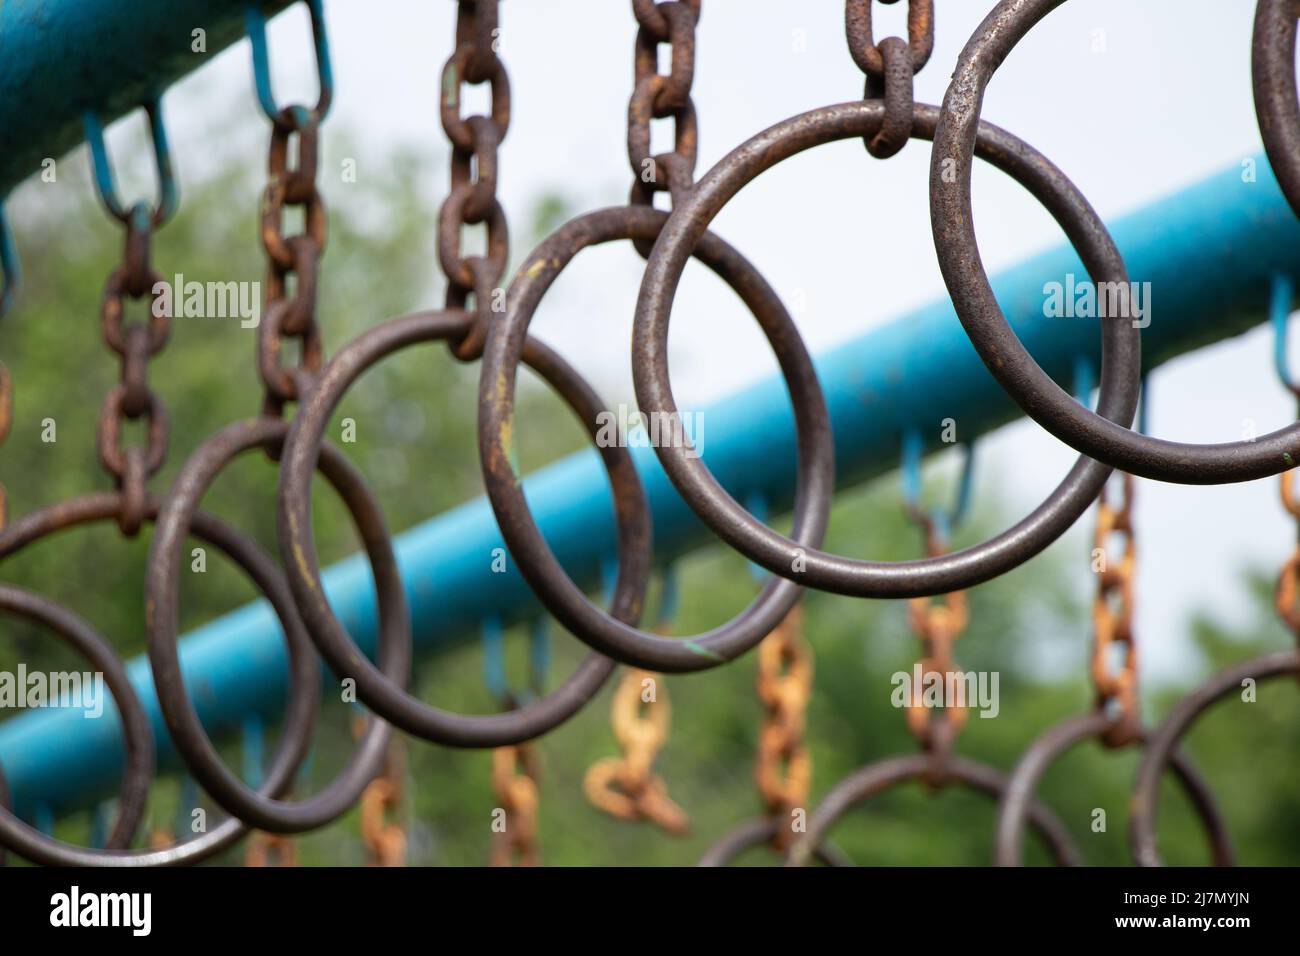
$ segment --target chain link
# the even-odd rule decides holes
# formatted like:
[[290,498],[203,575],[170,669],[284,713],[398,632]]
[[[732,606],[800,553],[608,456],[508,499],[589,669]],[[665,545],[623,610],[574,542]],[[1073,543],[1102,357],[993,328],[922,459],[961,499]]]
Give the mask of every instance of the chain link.
[[[400,819],[405,792],[405,759],[400,741],[394,740],[389,746],[383,772],[367,785],[360,799],[361,835],[368,865],[380,867],[401,867],[406,865],[408,842],[407,835]],[[364,731],[364,722],[358,721],[354,726],[354,736],[359,738]]]
[[[694,78],[696,27],[701,10],[700,0],[672,0],[661,4],[650,0],[633,0],[633,11],[639,24],[634,47],[634,86],[628,108],[627,140],[629,161],[634,178],[629,200],[632,205],[653,205],[655,193],[667,192],[672,199],[678,197],[693,184],[698,148],[698,123],[691,92]],[[673,120],[673,149],[669,152],[651,155],[652,123],[656,118]],[[671,65],[668,75],[658,73],[659,48],[664,43],[670,45]],[[647,259],[653,243],[645,239],[633,239],[634,248]]]
[[[923,647],[920,663],[921,681],[912,687],[912,698],[905,711],[908,728],[924,750],[936,757],[927,781],[935,786],[944,779],[955,739],[967,719],[967,705],[959,706],[945,696],[942,712],[937,715],[923,701],[924,686],[933,674],[947,686],[958,669],[952,653],[955,642],[968,626],[969,614],[965,592],[960,590],[930,598],[913,598],[908,601],[908,621]],[[908,509],[912,520],[920,525],[924,533],[927,557],[936,557],[949,553],[945,537],[931,516]]]
[[[611,709],[612,726],[623,755],[599,760],[589,768],[584,780],[584,789],[591,803],[605,812],[624,820],[648,820],[675,835],[689,831],[690,822],[687,813],[670,798],[664,780],[653,772],[654,761],[668,737],[671,724],[671,707],[666,688],[660,676],[638,668],[627,668],[616,690]],[[644,698],[647,681],[655,689],[651,699]]]
[[505,813],[504,829],[495,831],[491,854],[491,865],[501,867],[517,864],[525,866],[540,866],[542,862],[538,834],[540,761],[534,743],[523,743],[494,749],[493,754],[492,781],[495,796]]
[[793,838],[793,814],[806,806],[812,775],[812,756],[805,740],[806,714],[813,684],[813,656],[811,647],[803,636],[803,616],[801,607],[797,605],[759,646],[757,691],[765,710],[759,738],[755,777],[767,814],[778,823],[773,832],[773,847],[783,851]]
[[[473,297],[475,320],[469,331],[449,343],[451,353],[462,362],[480,358],[492,312],[503,306],[499,294],[509,257],[509,230],[505,212],[497,196],[499,148],[509,129],[511,96],[508,75],[499,54],[498,0],[459,0],[455,50],[444,66],[442,77],[440,118],[451,145],[451,188],[438,213],[438,256],[448,284],[444,306],[449,310],[465,309]],[[461,116],[461,86],[485,84],[490,86],[491,104],[487,115]],[[465,227],[486,224],[486,254],[463,255],[463,236]]]
[[[934,46],[933,0],[908,0],[908,39],[893,36],[876,43],[872,25],[872,0],[845,0],[845,33],[850,52],[855,62],[865,75],[864,100],[883,99],[886,108],[884,120],[877,134],[864,140],[868,153],[883,160],[898,153],[911,138],[914,118],[914,76],[928,61]],[[896,0],[881,0],[890,4]]]
[[[1113,712],[1117,720],[1102,739],[1108,746],[1117,747],[1132,742],[1140,733],[1137,674],[1137,655],[1133,624],[1136,554],[1132,509],[1135,483],[1132,475],[1122,474],[1122,501],[1118,506],[1112,505],[1106,488],[1099,494],[1094,545],[1094,569],[1098,575],[1098,585],[1093,604],[1094,641],[1091,670],[1097,697],[1096,706],[1099,711]],[[1122,541],[1116,560],[1111,558],[1111,549],[1115,537]],[[1117,669],[1113,659],[1117,648],[1123,652],[1123,659]]]

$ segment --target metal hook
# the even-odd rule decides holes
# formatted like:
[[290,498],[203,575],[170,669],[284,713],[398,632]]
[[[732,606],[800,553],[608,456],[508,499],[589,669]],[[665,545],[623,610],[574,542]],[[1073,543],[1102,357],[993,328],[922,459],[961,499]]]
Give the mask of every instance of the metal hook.
[[273,91],[270,73],[269,52],[266,30],[266,17],[259,3],[248,3],[245,15],[246,31],[251,43],[256,93],[261,107],[271,121],[279,126],[294,125],[299,129],[322,121],[328,113],[333,98],[333,77],[322,0],[304,0],[309,10],[318,70],[319,96],[315,107],[309,111],[299,105],[282,110],[277,104]]
[[972,493],[974,465],[974,442],[962,444],[963,460],[956,497],[952,509],[930,508],[921,502],[922,481],[921,476],[921,461],[924,449],[924,441],[920,431],[912,427],[903,434],[901,467],[904,501],[908,511],[913,517],[932,523],[940,536],[946,539],[952,530],[963,522],[968,511]]
[[[149,123],[159,184],[159,198],[150,216],[153,227],[159,227],[173,215],[178,204],[178,189],[175,178],[162,113],[160,97],[155,96],[143,104]],[[103,125],[97,112],[88,109],[84,115],[86,138],[91,150],[93,169],[97,191],[106,209],[121,222],[128,224],[139,215],[144,203],[138,203],[129,208],[123,206],[118,194],[114,175],[105,140]]]

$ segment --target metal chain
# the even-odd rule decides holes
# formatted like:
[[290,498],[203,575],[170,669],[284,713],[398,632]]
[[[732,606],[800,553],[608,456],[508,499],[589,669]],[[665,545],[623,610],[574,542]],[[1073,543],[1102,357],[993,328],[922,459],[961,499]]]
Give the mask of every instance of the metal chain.
[[[951,675],[958,671],[952,652],[954,644],[968,625],[969,613],[965,592],[960,590],[930,598],[913,598],[908,601],[908,622],[921,644],[923,655],[919,661],[921,681],[912,687],[912,697],[905,711],[908,728],[925,751],[935,757],[926,781],[935,787],[946,778],[954,742],[967,718],[967,706],[957,706],[945,697],[942,713],[936,716],[923,700],[923,687],[933,673],[947,686]],[[949,553],[945,537],[931,515],[908,508],[908,514],[923,530],[927,557],[937,557]]]
[[295,867],[300,865],[298,848],[296,841],[282,834],[275,834],[257,830],[250,838],[244,857],[244,865],[248,867]]
[[1297,532],[1297,546],[1282,566],[1275,591],[1275,607],[1280,618],[1300,643],[1300,566],[1300,501],[1296,497],[1294,471],[1286,471],[1280,475],[1280,494],[1283,507],[1296,520]]
[[[661,3],[650,0],[633,0],[632,9],[639,25],[634,45],[634,86],[628,107],[627,142],[629,160],[634,177],[629,200],[632,205],[653,206],[655,193],[666,192],[674,200],[693,184],[698,148],[698,122],[691,94],[694,78],[696,27],[701,11],[701,0],[671,0]],[[673,122],[673,150],[651,156],[652,120],[670,118]],[[659,45],[668,44],[671,50],[671,71],[666,75],[658,73]],[[632,241],[639,254],[648,258],[653,241],[639,238]]]
[[[367,785],[360,798],[360,828],[368,866],[401,867],[406,865],[408,842],[407,835],[400,819],[405,793],[405,760],[401,742],[395,739],[389,746],[383,771]],[[354,726],[354,736],[360,737],[364,730],[364,724],[358,721]]]
[[796,606],[773,632],[759,645],[757,691],[766,711],[759,735],[755,777],[767,814],[774,820],[772,846],[783,851],[793,838],[793,814],[807,805],[813,769],[811,752],[805,741],[806,713],[813,685],[813,656],[811,647],[804,637],[802,607]]
[[[911,138],[914,118],[914,76],[928,61],[934,46],[933,0],[908,0],[908,38],[890,36],[876,43],[872,26],[872,0],[845,0],[845,31],[850,54],[866,76],[863,100],[882,99],[886,107],[884,120],[876,135],[863,138],[868,152],[876,158],[885,159],[898,153]],[[891,4],[897,0],[881,0]]]
[[[264,390],[263,415],[281,417],[285,404],[302,398],[308,390],[310,380],[322,366],[322,342],[316,314],[320,263],[327,241],[327,211],[317,184],[319,136],[319,118],[305,107],[297,105],[284,108],[273,122],[268,157],[268,180],[261,199],[261,237],[267,260],[264,316],[258,328],[256,359]],[[282,230],[286,206],[303,209],[304,232],[286,236]],[[297,340],[299,352],[296,366],[284,366],[282,356],[285,343]],[[297,136],[297,165],[290,164],[290,138]],[[293,292],[288,294],[292,276]]]
[[[671,724],[671,704],[661,676],[636,668],[627,668],[615,693],[611,708],[612,726],[623,755],[599,760],[588,769],[584,779],[584,790],[590,802],[600,810],[624,820],[648,820],[671,833],[682,834],[688,831],[690,823],[687,813],[670,798],[664,780],[653,772],[654,761],[668,737]],[[653,697],[647,701],[643,695],[648,681],[654,689]]]
[[[1099,495],[1093,553],[1098,580],[1093,606],[1094,641],[1091,665],[1097,711],[1111,714],[1116,721],[1102,737],[1107,746],[1118,747],[1132,742],[1142,732],[1138,700],[1137,657],[1133,623],[1136,556],[1133,517],[1134,478],[1123,472],[1120,505],[1112,505],[1105,487]],[[1115,537],[1121,538],[1120,552],[1112,558],[1111,549]],[[1118,648],[1124,658],[1117,668],[1113,659]]]
[[[502,305],[498,294],[509,260],[509,232],[505,211],[497,197],[498,151],[510,125],[510,88],[508,76],[499,54],[498,0],[459,0],[456,30],[456,48],[442,70],[440,122],[451,145],[451,188],[438,213],[438,249],[440,264],[447,280],[445,309],[463,310],[473,296],[475,320],[468,332],[448,342],[452,355],[464,362],[480,358],[491,314]],[[461,116],[461,86],[485,83],[491,87],[491,104],[487,115]],[[486,224],[486,255],[463,255],[463,239],[465,227]]]
[[[99,310],[104,344],[121,358],[119,380],[105,395],[98,421],[97,438],[99,458],[121,493],[121,508],[116,520],[124,536],[136,536],[145,519],[148,480],[163,466],[169,442],[169,425],[164,403],[148,384],[148,364],[165,346],[171,333],[171,309],[165,294],[165,282],[152,264],[152,233],[169,219],[176,206],[176,191],[158,99],[144,105],[150,125],[159,177],[159,200],[153,209],[141,201],[126,209],[118,198],[102,129],[95,113],[88,114],[86,125],[98,192],[107,212],[124,225],[123,261],[108,274]],[[127,323],[125,301],[149,298],[150,315],[147,321]],[[147,426],[145,444],[123,445],[125,424],[143,419]]]
[[500,867],[515,865],[540,866],[542,861],[538,839],[538,820],[540,763],[535,745],[529,742],[493,749],[492,781],[495,796],[505,814],[504,828],[494,831],[490,865]]

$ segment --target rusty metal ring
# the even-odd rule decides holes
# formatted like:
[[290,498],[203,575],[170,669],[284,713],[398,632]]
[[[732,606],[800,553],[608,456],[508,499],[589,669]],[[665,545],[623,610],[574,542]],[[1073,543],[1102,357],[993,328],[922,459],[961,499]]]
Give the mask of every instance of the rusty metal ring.
[[[151,781],[154,773],[154,740],[149,719],[120,658],[113,646],[81,617],[46,597],[9,584],[0,584],[0,612],[19,617],[48,629],[59,636],[99,672],[112,695],[121,727],[125,756],[116,819],[104,845],[109,848],[122,849],[129,845],[144,815]],[[0,804],[0,843],[6,843],[4,829],[18,821],[7,808]],[[113,707],[107,702],[100,702],[105,712],[111,715]]]
[[1270,653],[1222,671],[1182,699],[1170,712],[1150,736],[1137,772],[1134,793],[1130,801],[1129,840],[1136,862],[1142,866],[1159,866],[1163,863],[1156,844],[1156,824],[1159,781],[1165,766],[1177,756],[1176,746],[1199,716],[1232,692],[1239,691],[1243,680],[1250,679],[1258,681],[1289,675],[1300,675],[1300,649]]
[[[1063,721],[1037,738],[1020,756],[1001,798],[995,841],[995,863],[1000,866],[1020,866],[1022,859],[1023,826],[1026,809],[1042,775],[1054,760],[1083,740],[1102,737],[1115,726],[1115,719],[1103,712],[1093,712]],[[1206,784],[1192,765],[1180,752],[1174,752],[1169,763],[1205,826],[1215,865],[1230,866],[1234,864],[1234,854],[1225,823]],[[1140,729],[1135,741],[1145,745],[1148,739]]]
[[[858,597],[906,598],[953,592],[984,582],[1029,560],[1065,532],[1090,507],[1112,470],[1082,455],[1062,482],[1035,511],[1007,531],[977,546],[936,557],[895,563],[857,560],[822,552],[781,535],[754,518],[712,477],[704,461],[684,447],[659,444],[654,450],[673,484],[703,522],[731,546],[769,571],[816,589]],[[879,100],[827,106],[779,123],[746,142],[718,163],[675,207],[648,263],[637,303],[632,364],[637,401],[644,414],[678,416],[668,371],[667,343],[673,299],[691,249],[720,209],[750,180],[789,157],[823,143],[876,133],[888,112]],[[1119,254],[1101,222],[1076,188],[1045,158],[1017,138],[990,123],[979,124],[976,154],[1017,179],[1050,210],[1088,264],[1122,270]],[[1138,403],[1140,361],[1136,330],[1108,323],[1103,328],[1100,413],[1130,422]],[[915,108],[913,137],[928,140],[935,134],[939,109],[919,103]],[[793,401],[799,425],[800,400]],[[801,571],[791,569],[797,554]]]
[[[148,650],[158,700],[173,743],[198,783],[227,811],[262,831],[295,833],[318,828],[351,809],[369,783],[382,771],[393,731],[390,725],[371,716],[345,768],[326,786],[311,797],[296,801],[282,800],[253,789],[228,769],[205,731],[183,677],[178,649],[180,569],[183,547],[201,499],[222,469],[239,454],[280,444],[290,427],[282,420],[262,418],[235,422],[213,435],[190,456],[176,478],[156,519],[145,586]],[[320,668],[286,583],[279,573],[257,582],[277,615],[289,649],[292,693],[310,704],[300,716],[307,728],[294,736],[306,742],[320,697]],[[318,467],[341,498],[368,541],[368,533],[383,526],[377,519],[378,507],[358,472],[335,447],[323,444]],[[405,682],[410,674],[410,649],[405,633],[383,624],[389,610],[381,605],[379,662],[389,679]]]
[[1282,190],[1296,215],[1300,217],[1300,105],[1297,101],[1296,69],[1295,65],[1297,20],[1300,15],[1300,5],[1293,0],[1259,0],[1256,9],[1252,40],[1252,80],[1256,114],[1267,157]]
[[[1211,444],[1188,444],[1150,437],[1128,429],[1131,418],[1118,423],[1095,414],[1051,380],[1022,345],[998,304],[979,256],[971,205],[972,153],[984,90],[999,64],[1038,21],[1066,0],[1002,0],[975,32],[963,50],[944,99],[931,162],[930,193],[932,228],[941,268],[957,314],[981,358],[1002,387],[1031,419],[1074,449],[1131,474],[1156,480],[1188,484],[1218,484],[1244,481],[1273,475],[1293,467],[1300,458],[1300,422],[1251,440]],[[1088,269],[1097,281],[1123,284],[1109,287],[1127,291],[1131,288],[1122,262],[1107,270]],[[1117,316],[1103,325],[1138,326],[1126,316]],[[1128,297],[1119,298],[1121,313]]]
[[[696,867],[719,867],[726,866],[747,851],[758,846],[769,846],[783,822],[771,817],[760,817],[741,824],[710,846],[696,863]],[[814,859],[827,867],[851,867],[855,865],[842,851],[832,845],[819,845],[813,852]]]
[[[417,343],[462,338],[473,318],[467,313],[431,311],[391,319],[355,338],[332,358],[294,420],[283,450],[279,494],[279,538],[294,596],[318,650],[336,670],[356,679],[357,697],[375,713],[411,734],[445,745],[480,748],[517,744],[549,731],[573,715],[593,697],[615,668],[613,660],[590,653],[560,688],[517,709],[490,715],[455,714],[426,704],[383,675],[361,655],[336,618],[323,593],[311,519],[311,481],[324,428],[347,387],[375,362],[398,350]],[[650,572],[650,519],[640,481],[627,448],[601,449],[617,504],[619,570],[611,610],[620,620],[638,621]],[[574,409],[587,426],[605,406],[580,376],[559,356],[535,340],[530,340],[526,360]],[[409,633],[404,594],[388,536],[370,533],[367,540],[386,549],[393,572],[377,582],[381,608],[386,601],[401,602],[403,634]]]
[[[666,637],[620,622],[594,605],[564,571],[534,520],[510,458],[517,368],[525,349],[527,329],[545,292],[578,252],[591,246],[624,239],[654,239],[669,220],[665,212],[638,205],[596,210],[562,226],[526,257],[508,292],[506,313],[490,325],[479,385],[479,449],[488,498],[512,555],[537,596],[557,620],[591,647],[622,662],[658,672],[693,672],[728,662],[754,647],[782,621],[801,596],[801,587],[779,577],[768,582],[748,609],[719,628],[688,638]],[[833,489],[833,450],[827,408],[808,353],[794,331],[793,322],[773,290],[749,262],[717,236],[706,232],[692,248],[693,255],[730,285],[754,315],[775,348],[789,380],[799,425],[798,474],[793,535],[810,548],[820,544],[825,530]]]
[[[145,850],[102,850],[72,847],[0,813],[0,841],[32,862],[46,865],[112,867],[144,867],[182,865],[202,861],[234,845],[248,833],[248,827],[236,817],[228,817],[206,832],[169,848]],[[0,560],[42,538],[75,527],[119,518],[123,508],[123,496],[116,492],[99,492],[70,499],[28,514],[0,531]],[[254,569],[267,580],[274,580],[278,573],[273,562],[248,537],[201,511],[195,517],[192,532],[201,539],[215,545],[252,574]],[[278,796],[290,786],[306,754],[310,727],[287,720],[261,786],[261,793]],[[305,707],[312,714],[318,702],[308,695],[298,704],[292,694],[286,712],[291,716]],[[162,506],[160,500],[151,496],[146,505],[146,517],[153,521]]]
[[[919,753],[878,760],[858,770],[834,786],[809,819],[807,832],[790,849],[786,865],[801,866],[807,863],[834,823],[848,810],[872,796],[906,782],[918,780],[925,781],[934,768],[931,754]],[[953,756],[946,762],[943,786],[957,783],[994,798],[1001,798],[1009,784],[1008,778],[992,766]],[[1065,866],[1078,865],[1078,855],[1065,827],[1047,807],[1035,800],[1030,807],[1030,820],[1057,864]]]

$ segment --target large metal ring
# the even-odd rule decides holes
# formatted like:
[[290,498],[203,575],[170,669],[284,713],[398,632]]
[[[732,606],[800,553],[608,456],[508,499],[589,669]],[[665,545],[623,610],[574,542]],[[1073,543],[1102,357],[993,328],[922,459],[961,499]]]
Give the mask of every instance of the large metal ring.
[[[138,851],[74,847],[39,832],[6,813],[0,811],[0,841],[34,863],[63,866],[144,867],[190,864],[204,860],[232,846],[248,833],[248,827],[236,817],[226,818],[208,831],[171,847]],[[120,518],[125,502],[120,492],[101,492],[74,498],[23,516],[0,531],[0,560],[36,540],[70,528]],[[294,717],[304,712],[310,717],[318,703],[314,696],[300,694],[291,686],[285,725],[260,789],[263,794],[280,795],[290,786],[307,752],[310,721]],[[192,533],[220,549],[242,567],[259,587],[270,594],[280,577],[273,561],[247,537],[201,511],[194,516]],[[152,497],[145,501],[144,518],[155,520],[162,504]]]
[[[324,595],[311,522],[310,487],[324,427],[345,391],[359,375],[380,359],[411,344],[464,337],[473,318],[469,313],[431,311],[389,320],[358,336],[331,359],[295,417],[283,450],[279,495],[280,543],[294,595],[317,649],[339,674],[355,678],[358,698],[379,715],[415,736],[453,746],[485,748],[519,743],[545,733],[573,715],[595,695],[614,668],[614,662],[597,654],[588,655],[564,684],[555,691],[515,710],[489,715],[464,715],[442,710],[417,699],[376,669],[358,650],[333,613]],[[650,520],[641,484],[626,448],[607,448],[601,452],[614,492],[618,522],[619,571],[611,610],[619,619],[635,622],[639,617],[650,572]],[[599,398],[569,365],[542,344],[530,339],[525,360],[572,406],[589,429],[603,406]],[[401,628],[410,633],[404,597],[388,535],[370,533],[367,547],[383,548],[392,571],[377,582],[381,608],[387,600],[402,608]]]
[[[742,823],[717,841],[702,855],[696,865],[700,867],[719,867],[726,866],[750,849],[761,846],[769,847],[779,828],[785,826],[785,821],[774,817],[761,817]],[[813,858],[823,865],[833,867],[851,867],[855,865],[842,851],[830,844],[817,846],[813,852]]]
[[1252,41],[1252,81],[1257,120],[1267,156],[1282,191],[1296,215],[1300,217],[1300,106],[1298,102],[1295,61],[1297,29],[1300,6],[1295,0],[1259,0],[1256,9]]
[[1217,702],[1233,692],[1239,692],[1244,679],[1259,681],[1287,675],[1300,675],[1300,651],[1292,650],[1271,653],[1228,669],[1216,675],[1180,701],[1150,736],[1137,772],[1134,793],[1130,803],[1129,840],[1136,862],[1143,866],[1159,866],[1163,863],[1156,844],[1156,821],[1160,778],[1166,765],[1177,759],[1176,747],[1196,719]]
[[[282,442],[289,425],[280,419],[260,418],[234,422],[208,439],[186,461],[164,501],[150,548],[146,587],[148,651],[159,703],[173,743],[197,781],[224,809],[260,830],[292,834],[320,827],[351,809],[371,780],[382,770],[392,735],[392,726],[371,716],[345,768],[326,788],[301,801],[283,800],[250,787],[227,767],[205,731],[185,683],[178,651],[180,568],[184,543],[201,500],[215,477],[234,457],[249,450],[271,448]],[[321,676],[317,658],[282,575],[276,574],[260,583],[282,626],[290,656],[290,685],[302,707],[288,718],[304,721],[306,730],[292,735],[306,742],[319,703]],[[343,499],[369,549],[378,576],[383,575],[382,552],[376,554],[369,543],[384,530],[378,506],[359,474],[333,446],[323,445],[319,461],[320,470]],[[379,662],[391,679],[404,682],[410,675],[410,651],[407,633],[385,624],[392,611],[381,604]]]
[[[1020,866],[1023,856],[1023,827],[1026,810],[1042,775],[1054,760],[1083,740],[1101,737],[1114,726],[1114,718],[1104,712],[1092,712],[1060,723],[1036,739],[1019,758],[1002,796],[997,825],[995,847],[995,863],[1000,866]],[[1170,764],[1206,828],[1215,865],[1234,866],[1234,854],[1226,825],[1206,784],[1189,760],[1179,752],[1173,752]],[[1144,745],[1149,738],[1144,732],[1136,740]]]
[[[825,838],[831,826],[848,810],[872,796],[905,782],[927,779],[934,769],[934,756],[924,753],[881,759],[860,769],[840,782],[828,793],[809,820],[807,832],[789,849],[789,865],[805,865]],[[990,766],[959,757],[950,757],[944,764],[944,784],[957,783],[996,799],[1004,796],[1009,778]],[[1030,820],[1057,864],[1067,866],[1078,865],[1079,859],[1067,830],[1051,811],[1035,799],[1029,809]]]
[[[1002,0],[976,31],[963,50],[943,102],[932,154],[930,184],[932,227],[941,269],[957,314],[981,358],[1003,388],[1034,421],[1076,450],[1132,474],[1156,480],[1190,484],[1215,484],[1250,480],[1280,473],[1300,462],[1300,422],[1252,440],[1205,445],[1181,443],[1150,437],[1128,429],[1129,418],[1117,423],[1090,411],[1057,385],[1038,365],[1014,333],[997,302],[979,256],[971,205],[972,156],[984,90],[998,66],[1030,28],[1065,0]],[[1100,270],[1084,255],[1094,282],[1124,283],[1110,288],[1131,289],[1122,262]],[[1126,315],[1103,320],[1104,327],[1134,325]]]
[[[121,659],[112,645],[81,617],[46,597],[9,584],[0,584],[0,611],[25,619],[48,629],[60,637],[99,671],[112,694],[120,722],[125,752],[122,783],[119,792],[116,820],[105,842],[106,848],[119,849],[129,846],[145,812],[150,785],[154,771],[154,741],[149,719],[128,677]],[[5,824],[18,821],[0,804],[0,820],[6,815]],[[0,842],[5,842],[4,826],[0,826]]]
[[[858,560],[822,552],[778,533],[753,517],[713,478],[704,462],[687,447],[656,446],[655,451],[675,486],[699,517],[732,547],[770,571],[813,588],[859,597],[902,598],[952,592],[979,584],[1022,564],[1059,537],[1089,508],[1112,470],[1083,456],[1041,506],[1012,528],[981,545],[932,558],[894,563]],[[861,136],[878,130],[886,113],[883,103],[871,101],[825,107],[776,124],[730,153],[676,206],[648,263],[638,299],[634,337],[633,373],[638,402],[644,413],[678,416],[668,371],[667,345],[670,314],[677,286],[692,248],[717,213],[748,182],[785,159],[823,143]],[[977,155],[1016,178],[1050,210],[1095,275],[1123,274],[1121,257],[1098,217],[1070,181],[1031,147],[990,123],[978,124]],[[1099,413],[1128,424],[1138,404],[1140,354],[1137,330],[1113,323],[1103,326]],[[933,138],[939,114],[934,106],[916,105],[912,138]],[[790,383],[796,419],[802,433],[806,423],[795,382]]]
[[[654,239],[669,220],[665,212],[636,206],[597,210],[563,225],[526,258],[508,290],[506,314],[491,324],[483,356],[479,393],[479,446],[488,497],[510,551],[539,599],[566,628],[592,647],[620,661],[657,672],[693,672],[728,662],[756,645],[781,622],[800,597],[800,586],[780,578],[769,581],[746,610],[721,627],[690,638],[662,637],[616,619],[593,605],[558,562],[532,516],[519,478],[510,462],[517,366],[526,353],[527,330],[542,296],[580,250],[614,240]],[[755,316],[776,352],[792,392],[799,429],[798,474],[793,535],[803,548],[815,548],[823,538],[833,491],[833,448],[826,405],[809,356],[779,298],[754,267],[722,239],[702,231],[698,241],[686,249],[731,286]],[[597,422],[588,416],[584,424],[595,434]]]

